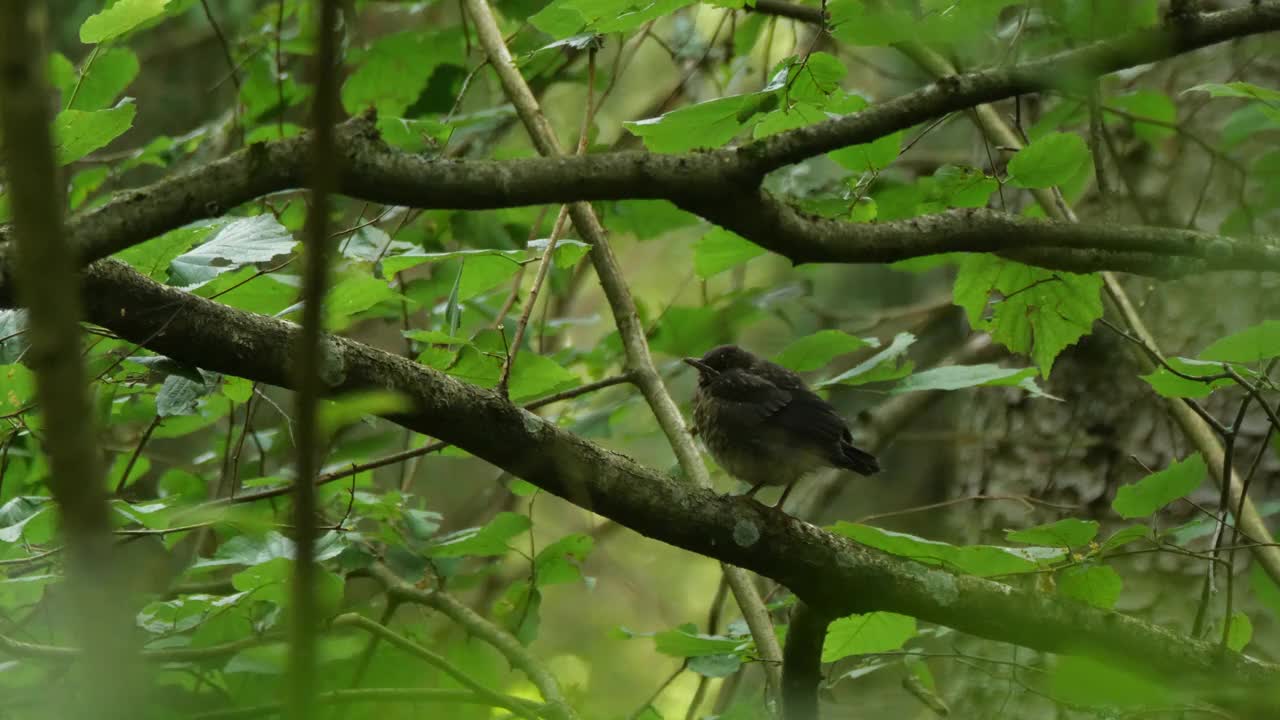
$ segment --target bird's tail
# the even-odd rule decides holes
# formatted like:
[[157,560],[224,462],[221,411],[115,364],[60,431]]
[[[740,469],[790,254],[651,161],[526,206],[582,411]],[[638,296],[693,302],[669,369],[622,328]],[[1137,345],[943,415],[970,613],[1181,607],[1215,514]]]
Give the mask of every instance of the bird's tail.
[[840,466],[865,476],[873,475],[881,470],[878,460],[871,454],[848,443],[842,443],[839,461]]

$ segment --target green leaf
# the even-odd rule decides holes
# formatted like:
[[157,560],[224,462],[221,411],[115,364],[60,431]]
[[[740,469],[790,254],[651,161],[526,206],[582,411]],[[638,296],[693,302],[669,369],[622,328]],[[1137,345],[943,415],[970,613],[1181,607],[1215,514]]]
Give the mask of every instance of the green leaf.
[[868,143],[855,145],[829,152],[828,156],[842,166],[854,172],[877,172],[891,165],[897,158],[901,148],[902,130]]
[[[527,348],[518,354],[512,366],[508,387],[509,396],[513,402],[520,402],[579,385],[579,377],[549,357],[535,353]],[[476,335],[471,344],[461,349],[453,366],[446,369],[449,374],[481,387],[495,387],[498,381],[506,350],[501,334],[495,330],[485,330]]]
[[81,81],[72,101],[70,94],[64,95],[64,101],[71,101],[68,109],[91,111],[108,108],[136,77],[140,69],[138,57],[129,48],[113,48],[99,52]]
[[591,536],[583,534],[572,534],[564,537],[539,551],[534,563],[535,583],[540,586],[576,582],[582,578],[581,565],[594,547],[594,540]]
[[633,0],[555,0],[527,19],[533,26],[557,39],[561,39],[589,31],[599,34],[627,32],[690,4],[693,0],[657,0],[653,2],[637,3]]
[[453,532],[438,539],[427,548],[427,554],[433,557],[498,556],[506,554],[509,549],[508,543],[515,537],[529,530],[531,523],[527,516],[510,512],[501,512],[483,527],[475,527]]
[[644,140],[645,145],[650,151],[660,153],[678,153],[700,148],[717,148],[727,143],[742,131],[758,111],[762,110],[761,102],[764,95],[777,98],[773,93],[753,93],[721,98],[680,108],[655,118],[627,122],[623,125],[631,132]]
[[378,116],[377,127],[383,139],[390,145],[408,152],[416,153],[441,150],[448,141],[454,130],[453,126],[432,119],[412,119],[388,116]]
[[1259,562],[1250,563],[1250,585],[1253,592],[1258,601],[1269,610],[1273,617],[1280,617],[1280,588],[1270,577]]
[[978,386],[1023,386],[1039,397],[1048,397],[1035,384],[1033,379],[1037,372],[1036,368],[1002,368],[993,364],[983,364],[970,366],[958,365],[939,367],[915,373],[904,379],[889,392],[896,394],[932,390],[955,390]]
[[899,649],[916,634],[916,620],[912,617],[890,612],[874,612],[865,614],[855,614],[835,620],[829,625],[822,652],[822,663],[834,662],[849,656],[893,651]]
[[87,18],[81,26],[79,35],[81,42],[88,44],[97,44],[120,36],[164,13],[169,0],[120,0],[101,12]]
[[1102,543],[1100,550],[1104,553],[1114,550],[1141,539],[1149,539],[1155,537],[1151,527],[1144,525],[1132,525],[1115,532]]
[[1183,460],[1175,463],[1164,469],[1147,476],[1136,483],[1122,486],[1118,490],[1111,506],[1119,515],[1127,519],[1151,515],[1168,503],[1188,495],[1200,486],[1207,474],[1207,467],[1198,452]]
[[727,653],[716,655],[702,655],[689,658],[687,667],[691,671],[709,678],[720,678],[727,677],[735,673],[741,668],[743,660],[742,655],[738,653]]
[[501,626],[517,638],[522,644],[527,645],[535,640],[540,626],[540,611],[542,595],[538,587],[530,583],[524,581],[511,584],[494,605],[493,614]]
[[1251,363],[1271,358],[1280,355],[1280,321],[1268,320],[1215,341],[1199,354],[1200,360],[1224,362]]
[[437,65],[459,61],[463,54],[461,33],[450,31],[432,32],[420,30],[410,30],[378,38],[363,54],[357,68],[344,82],[341,93],[343,106],[349,114],[357,114],[369,107],[375,108],[380,116],[399,118],[421,95]]
[[[986,254],[969,254],[961,259],[953,291],[954,302],[964,308],[973,328],[990,332],[993,338],[1013,351],[1030,355],[1040,368],[1042,376],[1048,376],[1057,354],[1091,331],[1094,321],[1102,316],[1101,277],[1041,269]],[[993,298],[996,302],[988,317],[988,305]]]
[[137,108],[132,102],[124,102],[114,108],[94,111],[62,110],[55,119],[54,132],[58,146],[57,161],[60,165],[70,164],[107,145],[131,128]]
[[1008,163],[1009,182],[1017,187],[1030,188],[1045,188],[1065,183],[1074,177],[1084,165],[1091,162],[1088,149],[1083,139],[1075,133],[1054,132],[1034,141],[1016,153]]
[[35,390],[34,374],[25,366],[17,364],[0,366],[0,413],[8,415],[15,415],[33,401],[33,397]]
[[1153,677],[1135,672],[1130,668],[1078,655],[1059,655],[1052,676],[1053,697],[1071,698],[1072,702],[1084,704],[1125,707],[1133,707],[1150,705],[1167,706],[1173,701],[1170,689],[1157,683]]
[[325,296],[325,328],[332,332],[338,332],[348,327],[354,320],[356,315],[387,301],[402,299],[401,295],[391,287],[388,281],[365,275],[355,275],[337,282]]
[[1084,545],[1093,540],[1099,528],[1099,523],[1095,521],[1088,521],[1075,518],[1067,518],[1055,522],[1015,531],[1006,531],[1006,540],[1027,544],[1066,547],[1076,547]]
[[801,61],[795,62],[789,69],[790,88],[787,95],[792,101],[821,103],[830,95],[839,91],[841,82],[847,74],[847,69],[837,57],[826,52],[818,51],[811,53]]
[[913,368],[913,363],[904,357],[906,351],[916,340],[915,336],[907,332],[902,332],[897,335],[889,346],[875,355],[851,369],[832,378],[816,383],[814,387],[823,387],[837,383],[851,385],[859,385],[874,382],[898,379],[910,373]]
[[985,545],[957,546],[873,527],[841,521],[828,529],[864,545],[927,564],[944,566],[950,569],[980,576],[1002,575],[1038,570],[1042,564],[1065,558],[1066,552],[1060,548],[1037,547],[1013,548]]
[[980,208],[987,206],[990,196],[999,188],[996,179],[975,168],[950,165],[943,165],[932,175],[933,185],[929,198],[949,208]]
[[248,264],[271,261],[292,252],[295,244],[294,236],[271,214],[265,213],[260,215],[234,219],[224,225],[211,239],[174,259],[170,265],[170,275],[173,282],[188,289],[206,283],[221,274]]
[[810,372],[825,366],[834,358],[865,347],[878,345],[879,341],[874,339],[870,341],[838,330],[829,329],[817,332],[799,339],[791,343],[773,358],[773,362],[799,372]]
[[1183,91],[1183,93],[1198,92],[1207,92],[1211,97],[1218,98],[1223,97],[1240,98],[1260,101],[1271,106],[1280,105],[1280,90],[1262,87],[1255,84],[1241,81],[1226,83],[1207,83],[1194,86]]
[[331,434],[368,416],[376,416],[407,412],[412,409],[412,402],[406,395],[390,390],[366,390],[349,392],[330,400],[322,401],[319,411],[319,424],[326,436]]
[[911,12],[894,4],[872,8],[863,0],[835,0],[827,6],[830,17],[829,26],[834,37],[842,42],[858,46],[887,46],[914,38],[918,22]]
[[[1150,373],[1140,377],[1150,385],[1161,397],[1182,398],[1205,398],[1218,388],[1234,385],[1234,381],[1229,378],[1223,378],[1210,382],[1184,378],[1161,366]],[[1166,361],[1168,365],[1184,375],[1196,377],[1205,377],[1223,373],[1221,364],[1170,356]]]
[[1227,634],[1227,647],[1237,652],[1241,652],[1244,648],[1251,641],[1253,633],[1253,626],[1248,616],[1242,611],[1234,611],[1230,619]]
[[1108,565],[1069,566],[1057,576],[1057,589],[1060,594],[1104,609],[1112,609],[1118,599],[1124,585],[1117,572]]
[[[252,593],[253,599],[272,602],[283,608],[291,607],[291,579],[294,572],[294,560],[281,557],[250,567],[232,576],[232,585],[239,591]],[[339,608],[344,586],[342,578],[336,574],[318,566],[314,571],[314,598],[321,618],[328,618],[335,614]]]
[[[1110,99],[1108,104],[1122,110],[1139,119],[1124,118],[1125,122],[1132,122],[1135,136],[1151,144],[1155,144],[1174,135],[1176,131],[1171,125],[1176,124],[1177,114],[1176,107],[1166,94],[1152,90],[1143,90],[1126,95]],[[1161,124],[1142,122],[1143,118],[1156,121]]]
[[733,232],[717,227],[709,231],[695,244],[694,253],[695,269],[700,278],[709,278],[766,253],[764,249],[750,242]]
[[212,390],[203,381],[197,382],[185,377],[177,375],[169,375],[165,380],[156,398],[156,412],[159,417],[164,418],[197,414],[199,409],[198,402],[200,398],[208,394]]
[[710,656],[741,652],[751,645],[747,640],[719,635],[700,634],[694,625],[688,624],[671,630],[660,632],[654,635],[655,646],[658,652],[675,657],[689,657]]

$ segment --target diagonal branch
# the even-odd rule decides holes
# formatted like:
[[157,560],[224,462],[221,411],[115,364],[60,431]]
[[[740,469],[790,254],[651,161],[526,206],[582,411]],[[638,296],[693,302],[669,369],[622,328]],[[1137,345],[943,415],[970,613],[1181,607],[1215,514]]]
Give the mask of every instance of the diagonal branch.
[[[485,391],[402,358],[340,337],[324,341],[334,365],[330,393],[381,387],[405,394],[414,410],[390,419],[409,429],[446,440],[558,496],[655,539],[765,575],[785,585],[811,606],[831,616],[888,609],[987,638],[1054,652],[1083,654],[1142,667],[1217,688],[1272,687],[1280,680],[1280,668],[1121,614],[1099,610],[1055,595],[953,573],[875,551],[750,502],[681,483],[576,436]],[[85,271],[89,317],[131,341],[145,341],[149,349],[208,369],[289,387],[288,350],[299,329],[293,324],[236,310],[155,282],[116,262],[101,262]],[[154,334],[167,321],[164,334]]]

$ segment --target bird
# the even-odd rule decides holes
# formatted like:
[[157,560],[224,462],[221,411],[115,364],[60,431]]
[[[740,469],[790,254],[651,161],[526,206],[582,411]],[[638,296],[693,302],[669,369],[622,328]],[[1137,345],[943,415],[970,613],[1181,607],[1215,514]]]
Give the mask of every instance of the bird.
[[701,358],[687,357],[682,360],[697,370],[698,378],[693,404],[694,430],[717,463],[729,473],[751,486],[745,496],[752,497],[764,485],[787,486],[774,508],[781,508],[796,481],[819,469],[830,467],[850,470],[866,477],[881,471],[880,465],[875,456],[855,446],[849,427],[833,406],[809,389],[798,374],[735,345],[723,345],[710,349]]

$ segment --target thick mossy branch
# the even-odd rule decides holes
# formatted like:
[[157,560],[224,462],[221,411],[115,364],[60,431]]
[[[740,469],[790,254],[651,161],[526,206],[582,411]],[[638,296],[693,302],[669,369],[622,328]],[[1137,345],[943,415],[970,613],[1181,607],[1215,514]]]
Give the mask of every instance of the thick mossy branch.
[[[1104,611],[1051,594],[1016,588],[999,582],[957,574],[872,550],[741,497],[728,497],[684,484],[574,435],[484,389],[471,386],[408,360],[346,339],[331,338],[324,344],[332,359],[331,393],[376,388],[400,392],[412,400],[413,412],[390,418],[404,427],[448,441],[568,501],[609,518],[643,535],[772,577],[827,617],[879,610],[895,611],[987,638],[1053,652],[1085,654],[1170,674],[1211,688],[1227,680],[1236,688],[1280,683],[1280,668],[1118,613]],[[287,351],[298,329],[290,323],[236,310],[149,280],[121,263],[106,261],[90,266],[85,276],[90,318],[129,340],[186,363],[275,385],[288,385]]]

